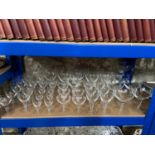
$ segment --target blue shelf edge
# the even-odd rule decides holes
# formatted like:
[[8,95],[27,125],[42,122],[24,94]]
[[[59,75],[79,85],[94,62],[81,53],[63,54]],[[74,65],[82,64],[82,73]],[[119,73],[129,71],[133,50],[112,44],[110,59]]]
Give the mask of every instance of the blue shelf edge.
[[153,44],[131,44],[118,43],[120,44],[112,43],[114,44],[106,43],[76,43],[70,43],[46,42],[30,41],[32,42],[27,41],[23,42],[15,41],[1,41],[0,44],[0,55],[15,56],[43,56],[64,57],[80,57],[87,58],[85,57],[96,58],[147,58],[155,58],[155,45]]
[[64,118],[59,117],[55,118],[56,117],[52,118],[16,118],[5,119],[1,118],[0,121],[0,127],[3,128],[15,128],[34,127],[53,127],[72,126],[108,126],[113,125],[117,126],[128,125],[137,125],[141,126],[145,124],[144,123],[145,117],[62,117]]

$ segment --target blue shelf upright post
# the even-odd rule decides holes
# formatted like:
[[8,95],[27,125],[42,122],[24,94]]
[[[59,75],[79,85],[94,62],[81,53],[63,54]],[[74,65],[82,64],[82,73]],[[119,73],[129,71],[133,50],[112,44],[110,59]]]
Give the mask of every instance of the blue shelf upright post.
[[144,126],[142,134],[144,135],[153,134],[154,133],[155,135],[155,87],[153,90],[152,98],[147,112],[144,124]]
[[16,57],[18,56],[11,56],[12,71],[13,72],[12,76],[12,80],[13,84],[14,84],[18,83],[21,79],[22,81],[22,77],[24,72],[24,57],[20,56]]
[[121,62],[122,68],[123,66],[123,71],[122,80],[129,81],[131,83],[134,72],[136,61],[137,60],[133,58],[129,58],[127,59],[123,59]]
[[0,135],[3,135],[3,132],[1,127],[0,130]]

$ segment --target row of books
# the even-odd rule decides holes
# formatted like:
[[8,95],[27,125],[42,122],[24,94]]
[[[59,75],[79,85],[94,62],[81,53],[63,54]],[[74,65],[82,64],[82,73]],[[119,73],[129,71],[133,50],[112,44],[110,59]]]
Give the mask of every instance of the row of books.
[[0,39],[18,39],[31,40],[64,41],[87,42],[155,42],[155,19],[0,19]]

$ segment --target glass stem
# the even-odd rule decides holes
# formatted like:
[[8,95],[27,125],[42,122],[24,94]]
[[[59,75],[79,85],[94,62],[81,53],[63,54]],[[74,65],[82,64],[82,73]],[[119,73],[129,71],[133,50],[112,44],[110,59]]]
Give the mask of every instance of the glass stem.
[[28,112],[28,103],[26,103],[28,102],[24,103],[24,111],[27,112]]
[[92,115],[94,108],[94,103],[92,101],[90,104],[90,112]]
[[47,109],[49,114],[51,111],[52,107],[48,107]]
[[65,104],[62,104],[62,112],[65,112],[66,108]]
[[106,113],[108,105],[108,102],[105,102],[104,109],[103,108],[103,113]]
[[39,115],[40,108],[41,107],[36,107],[36,111]]
[[140,100],[139,105],[138,103],[137,109],[141,109],[140,108],[142,104],[143,100]]
[[5,109],[6,113],[10,112],[9,111],[9,106],[6,106]]
[[77,108],[77,113],[80,113],[81,104],[80,106],[78,103]]
[[121,103],[120,107],[119,112],[120,113],[123,111],[125,103]]

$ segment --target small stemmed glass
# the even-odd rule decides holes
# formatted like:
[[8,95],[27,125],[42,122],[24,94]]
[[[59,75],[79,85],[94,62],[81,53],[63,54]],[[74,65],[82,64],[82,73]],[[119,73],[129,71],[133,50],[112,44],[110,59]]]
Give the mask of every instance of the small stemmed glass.
[[134,89],[133,93],[135,97],[135,98],[139,100],[139,105],[138,103],[137,109],[140,109],[141,106],[143,101],[150,98],[152,94],[152,90],[151,87],[149,87],[146,83],[142,83],[141,85],[140,83],[138,87]]
[[125,84],[120,84],[117,86],[116,86],[114,91],[116,99],[121,102],[121,103],[120,107],[119,112],[122,112],[125,105],[125,103],[127,103],[133,99],[134,97],[133,92],[133,88],[124,83]]

